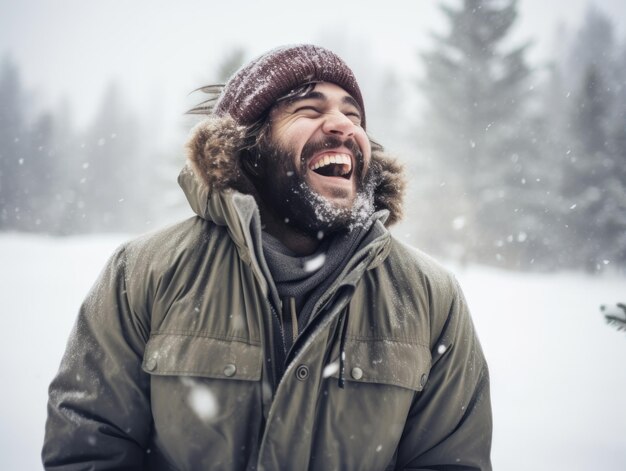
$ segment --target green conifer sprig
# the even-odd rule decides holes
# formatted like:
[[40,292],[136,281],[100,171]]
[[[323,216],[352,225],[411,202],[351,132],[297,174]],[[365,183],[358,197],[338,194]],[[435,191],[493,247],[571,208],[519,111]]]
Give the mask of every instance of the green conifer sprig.
[[626,331],[626,304],[622,303],[618,303],[614,305],[601,305],[600,308],[605,318],[606,322],[610,325],[614,326],[618,331]]

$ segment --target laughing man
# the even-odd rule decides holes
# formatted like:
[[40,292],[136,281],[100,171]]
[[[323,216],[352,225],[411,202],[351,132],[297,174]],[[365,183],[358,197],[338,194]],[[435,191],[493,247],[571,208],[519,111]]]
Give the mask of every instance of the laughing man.
[[188,146],[188,163],[178,179],[196,216],[166,229],[125,244],[116,251],[83,304],[58,374],[50,387],[43,460],[46,470],[120,469],[175,470],[490,470],[491,420],[488,371],[463,295],[454,277],[429,257],[396,241],[386,228],[400,218],[404,183],[401,167],[367,136],[364,101],[352,70],[333,52],[309,44],[274,49],[239,70],[220,91],[207,119],[193,130]]

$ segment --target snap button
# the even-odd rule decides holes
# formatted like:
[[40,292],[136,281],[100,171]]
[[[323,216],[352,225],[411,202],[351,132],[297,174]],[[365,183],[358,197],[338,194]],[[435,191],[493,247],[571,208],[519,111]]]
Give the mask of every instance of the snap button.
[[362,369],[358,367],[354,367],[353,369],[352,367],[351,374],[352,378],[356,380],[360,380],[363,376],[363,371]]
[[236,372],[236,365],[234,364],[227,364],[224,368],[223,372],[225,376],[230,377],[234,376]]
[[156,367],[157,366],[157,362],[155,358],[149,358],[146,363],[146,367],[149,371],[153,371]]
[[296,370],[296,375],[297,379],[303,381],[307,379],[309,375],[309,368],[305,365],[299,365]]
[[420,380],[420,384],[422,388],[426,385],[428,378],[427,374],[422,374]]

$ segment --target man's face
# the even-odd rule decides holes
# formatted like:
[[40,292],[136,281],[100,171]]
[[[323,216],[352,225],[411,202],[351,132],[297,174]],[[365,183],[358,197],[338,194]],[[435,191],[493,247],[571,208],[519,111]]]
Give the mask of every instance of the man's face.
[[339,86],[323,82],[304,95],[277,104],[270,112],[270,127],[269,142],[260,149],[265,169],[264,180],[260,189],[261,196],[268,208],[290,225],[301,231],[312,235],[320,232],[330,232],[355,224],[369,216],[373,210],[373,182],[367,177],[371,153],[369,138],[361,126],[361,111],[353,98]]

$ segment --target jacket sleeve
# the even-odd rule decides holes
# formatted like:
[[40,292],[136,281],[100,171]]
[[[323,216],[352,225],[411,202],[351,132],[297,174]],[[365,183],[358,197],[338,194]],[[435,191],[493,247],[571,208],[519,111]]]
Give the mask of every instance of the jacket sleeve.
[[149,380],[141,368],[142,357],[149,330],[147,319],[142,320],[130,309],[125,272],[125,252],[122,246],[111,258],[83,304],[72,332],[59,371],[49,387],[48,413],[42,456],[44,467],[48,470],[61,470],[142,469],[149,438],[151,423],[149,396]]
[[432,318],[431,325],[434,335],[431,341],[432,364],[427,383],[422,392],[417,394],[411,407],[398,450],[396,469],[451,471],[491,471],[490,451],[491,447],[492,421],[489,386],[489,376],[486,362],[472,323],[465,299],[457,282],[454,278],[452,302],[431,301],[431,309],[442,312]]

